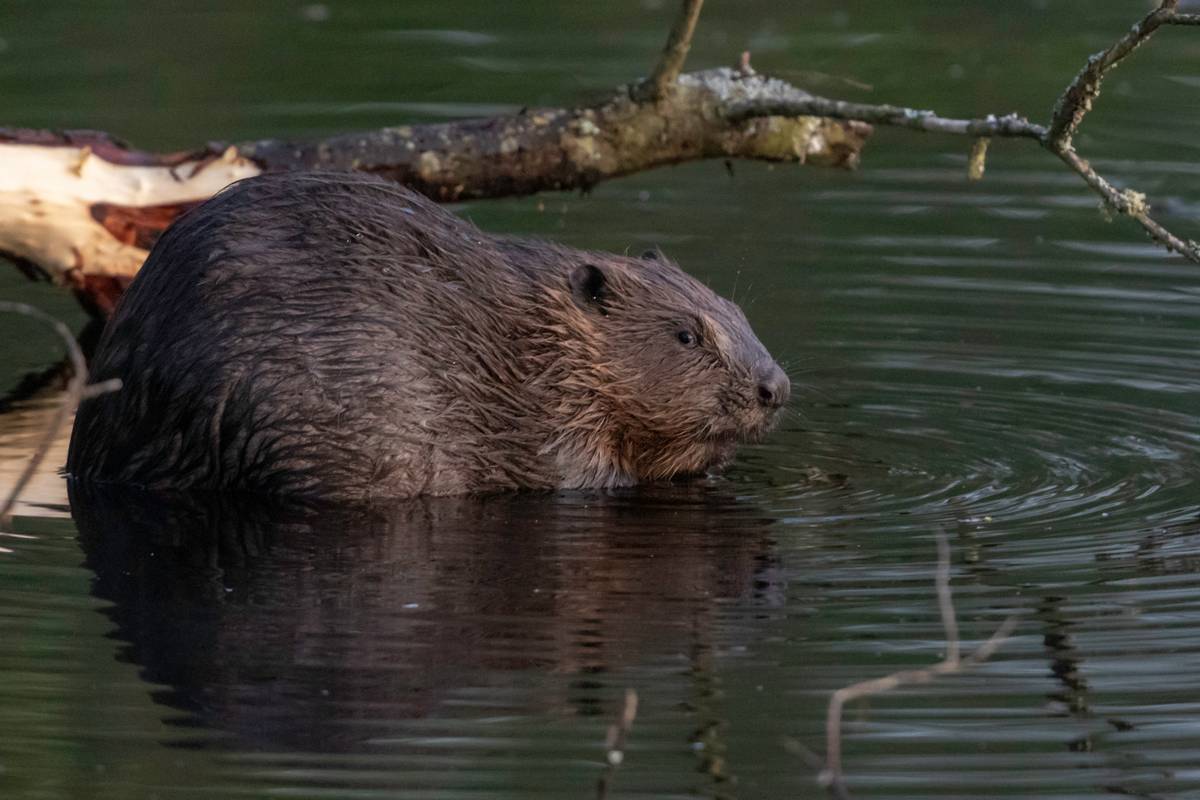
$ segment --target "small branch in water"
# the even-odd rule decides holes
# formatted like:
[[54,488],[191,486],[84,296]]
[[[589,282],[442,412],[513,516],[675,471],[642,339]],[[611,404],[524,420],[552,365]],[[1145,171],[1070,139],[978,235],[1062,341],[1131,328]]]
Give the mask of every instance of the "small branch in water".
[[689,51],[704,0],[682,0],[680,11],[670,32],[661,57],[652,74],[645,84],[649,98],[655,100],[666,97],[681,73]]
[[121,388],[121,381],[116,379],[85,387],[87,376],[87,368],[84,356],[69,328],[57,319],[28,304],[0,301],[0,313],[14,313],[33,318],[50,327],[65,343],[73,372],[63,400],[24,469],[8,494],[0,505],[0,526],[7,527],[11,524],[11,512],[24,488],[32,478],[55,440],[62,426],[81,400]]
[[597,800],[606,800],[612,780],[618,767],[623,763],[625,744],[637,715],[638,703],[638,695],[634,689],[629,688],[625,691],[622,709],[615,722],[608,728],[605,747],[607,765],[597,784]]
[[891,691],[901,686],[928,683],[941,676],[956,673],[987,660],[1009,636],[1016,625],[1018,618],[1012,615],[1004,621],[991,637],[965,658],[961,658],[958,628],[950,586],[950,567],[949,546],[944,532],[939,530],[937,535],[938,561],[935,579],[939,607],[946,638],[946,656],[942,661],[923,669],[901,671],[879,678],[853,684],[835,691],[829,702],[826,726],[826,767],[819,773],[819,781],[837,798],[849,798],[844,784],[841,757],[841,728],[843,709],[846,703],[864,697]]

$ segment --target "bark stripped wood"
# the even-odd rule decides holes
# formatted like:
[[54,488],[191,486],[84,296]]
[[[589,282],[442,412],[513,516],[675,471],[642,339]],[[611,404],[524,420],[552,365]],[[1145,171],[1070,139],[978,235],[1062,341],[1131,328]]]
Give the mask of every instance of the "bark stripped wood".
[[530,194],[546,190],[585,190],[602,181],[662,166],[702,159],[735,158],[853,168],[871,126],[811,117],[730,119],[727,111],[735,104],[796,90],[786,83],[725,68],[679,75],[669,96],[656,102],[637,99],[636,86],[624,87],[601,104],[573,109],[530,109],[511,116],[448,123],[404,126],[301,143],[280,140],[208,145],[188,153],[154,154],[134,149],[101,133],[0,130],[0,252],[23,266],[23,270],[72,288],[90,311],[105,315],[144,260],[153,241],[178,214],[233,181],[267,171],[323,169],[364,170],[401,182],[440,202]]
[[131,207],[108,203],[95,203],[90,210],[93,219],[109,232],[113,237],[124,244],[148,250],[157,238],[157,232],[163,230],[179,215],[198,204],[195,200],[189,202]]
[[[1178,0],[1162,0],[1157,8],[1148,13],[1111,47],[1093,55],[1058,98],[1048,125],[1038,125],[1016,114],[996,115],[972,119],[944,118],[931,111],[898,106],[851,103],[814,96],[800,90],[767,99],[754,99],[734,106],[730,111],[733,121],[752,119],[759,115],[780,116],[811,114],[838,119],[851,119],[930,132],[981,137],[1031,138],[1058,157],[1101,197],[1105,210],[1130,217],[1139,223],[1152,240],[1192,262],[1200,265],[1200,243],[1182,238],[1172,233],[1151,217],[1145,195],[1132,189],[1117,189],[1076,152],[1073,143],[1074,134],[1099,95],[1102,81],[1111,70],[1165,25],[1200,25],[1200,15],[1178,13]],[[983,153],[970,164],[982,176]]]
[[153,154],[135,150],[102,133],[81,131],[57,133],[0,128],[0,254],[11,258],[27,275],[50,279],[73,290],[87,309],[105,315],[144,260],[153,237],[182,209],[212,194],[234,180],[260,173],[262,168],[226,149],[192,154]]

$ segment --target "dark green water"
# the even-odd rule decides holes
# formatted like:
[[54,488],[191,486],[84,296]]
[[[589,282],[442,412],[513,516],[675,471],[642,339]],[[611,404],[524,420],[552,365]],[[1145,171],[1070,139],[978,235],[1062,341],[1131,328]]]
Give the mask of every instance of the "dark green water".
[[[1012,613],[1022,616],[1014,637],[981,669],[848,707],[844,755],[851,792],[874,797],[1200,798],[1200,270],[1151,247],[1130,222],[1106,222],[1078,180],[1028,143],[995,142],[985,181],[965,183],[966,141],[878,131],[857,174],[737,164],[732,179],[719,164],[690,165],[602,185],[592,193],[472,204],[459,209],[485,228],[616,250],[657,245],[723,293],[734,294],[797,384],[790,416],[768,443],[746,450],[728,476],[698,486],[622,493],[421,503],[367,517],[346,512],[304,516],[228,507],[165,508],[133,498],[69,506],[57,448],[0,545],[0,798],[268,797],[589,798],[603,769],[604,733],[630,686],[641,705],[611,797],[820,797],[813,770],[789,742],[822,751],[825,703],[838,686],[938,660],[944,645],[932,580],[937,531],[948,535],[963,644],[972,647]],[[332,3],[326,20],[300,3],[121,4],[0,2],[0,123],[102,128],[154,149],[268,135],[299,136],[585,100],[648,69],[669,21],[660,3]],[[925,106],[958,115],[1017,110],[1043,118],[1066,79],[1150,6],[1144,2],[708,2],[691,65],[731,64],[748,47],[756,65],[833,96]],[[1200,237],[1200,30],[1168,30],[1115,73],[1078,142],[1104,173],[1147,192],[1161,221],[1186,236]],[[59,358],[54,339],[20,319],[0,317],[0,387]],[[52,395],[0,415],[0,489],[11,482],[56,397]],[[64,294],[0,268],[0,297],[30,301],[80,326],[84,320]]]

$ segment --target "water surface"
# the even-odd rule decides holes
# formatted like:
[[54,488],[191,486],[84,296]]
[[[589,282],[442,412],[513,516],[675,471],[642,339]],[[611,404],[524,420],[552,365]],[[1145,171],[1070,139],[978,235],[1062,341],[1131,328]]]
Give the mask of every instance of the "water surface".
[[[1078,180],[1028,143],[995,142],[984,182],[964,181],[967,142],[880,130],[856,174],[741,164],[694,164],[602,185],[591,193],[475,203],[457,209],[490,231],[535,234],[583,247],[638,250],[655,245],[738,302],[797,383],[787,418],[769,442],[746,450],[727,476],[697,484],[616,492],[416,502],[374,512],[264,508],[227,501],[182,503],[135,495],[69,495],[57,473],[66,433],[0,540],[0,794],[6,798],[255,797],[555,798],[592,796],[604,766],[604,736],[629,687],[641,703],[611,797],[820,797],[804,748],[820,752],[829,693],[848,683],[934,662],[945,650],[933,587],[936,535],[947,535],[963,645],[973,647],[1013,613],[1022,621],[996,657],[975,671],[850,706],[844,746],[850,791],[865,797],[1200,798],[1200,272],[1146,243],[1132,223],[1106,221]],[[670,11],[657,2],[573,3],[358,3],[213,3],[188,11],[72,3],[7,6],[0,18],[0,88],[9,125],[103,128],[153,149],[268,135],[300,136],[583,100],[644,72],[656,53]],[[784,3],[709,1],[692,64],[728,64],[749,47],[757,64],[826,94],[868,101],[900,101],[961,115],[1018,109],[1042,117],[1083,58],[1126,30],[1145,2]],[[1147,192],[1161,221],[1187,237],[1200,231],[1200,37],[1170,29],[1116,72],[1078,142],[1104,173]],[[59,395],[53,385],[0,415],[0,489],[11,482]],[[56,364],[59,344],[25,321],[0,317],[2,387]],[[0,292],[84,325],[66,294],[0,269]]]

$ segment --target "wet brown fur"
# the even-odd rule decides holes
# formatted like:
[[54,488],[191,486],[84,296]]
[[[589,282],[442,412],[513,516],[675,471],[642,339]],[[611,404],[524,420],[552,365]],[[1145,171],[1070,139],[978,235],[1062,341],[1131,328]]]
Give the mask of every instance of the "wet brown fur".
[[230,488],[278,494],[360,499],[528,488],[612,487],[703,472],[726,463],[736,443],[761,436],[771,426],[778,404],[760,400],[760,386],[783,377],[736,307],[662,258],[632,258],[489,235],[403,187],[361,175],[311,173],[260,177],[236,184],[185,216],[164,234],[118,307],[97,349],[93,380],[121,377],[125,389],[84,402],[77,416],[67,466],[73,478],[163,488]]

